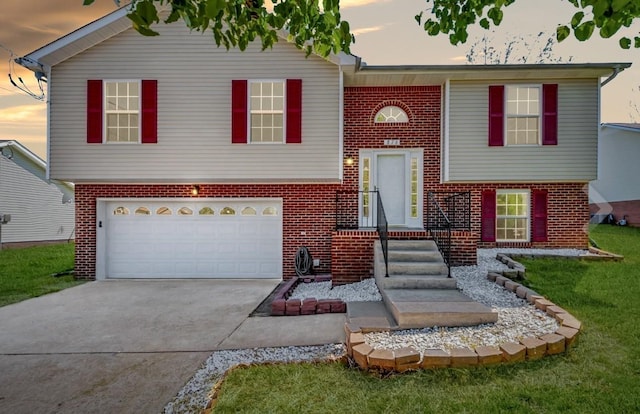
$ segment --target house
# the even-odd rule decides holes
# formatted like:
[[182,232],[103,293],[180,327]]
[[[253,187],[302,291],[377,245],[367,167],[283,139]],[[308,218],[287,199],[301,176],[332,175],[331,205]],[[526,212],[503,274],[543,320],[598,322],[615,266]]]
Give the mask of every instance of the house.
[[640,188],[637,183],[640,176],[640,164],[637,157],[640,153],[640,123],[606,123],[601,125],[600,139],[598,149],[598,179],[590,182],[590,209],[595,219],[599,222],[609,214],[613,214],[616,221],[627,215],[627,224],[634,226],[640,226]]
[[390,238],[413,239],[432,238],[443,228],[439,210],[451,217],[451,264],[474,264],[476,247],[587,247],[588,197],[583,187],[596,176],[600,81],[630,66],[619,63],[476,66],[367,66],[359,57],[343,54],[323,58],[306,55],[284,40],[263,53],[257,44],[242,52],[217,48],[210,37],[191,32],[180,24],[159,25],[160,36],[146,38],[133,31],[122,8],[16,61],[48,78],[50,99],[50,176],[76,183],[76,276],[82,278],[196,278],[201,277],[290,278],[295,275],[294,258],[299,247],[309,247],[319,273],[332,273],[334,284],[358,281],[371,275],[374,239],[384,210]]
[[74,238],[74,206],[73,201],[74,189],[71,183],[46,179],[46,163],[16,140],[0,140],[0,215],[4,216],[4,220],[0,220],[0,246],[14,245],[14,246],[35,244],[45,242],[67,241]]

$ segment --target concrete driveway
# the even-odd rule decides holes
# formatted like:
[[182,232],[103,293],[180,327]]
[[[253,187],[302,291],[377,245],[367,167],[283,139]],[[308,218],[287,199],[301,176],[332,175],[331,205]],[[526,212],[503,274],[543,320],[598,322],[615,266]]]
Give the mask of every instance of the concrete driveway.
[[[330,317],[260,318],[263,322],[257,324],[247,317],[279,282],[272,280],[190,280],[150,281],[135,280],[92,282],[56,293],[0,308],[0,413],[158,413],[171,400],[211,353],[216,350],[243,347],[315,344],[341,341],[341,314]],[[294,337],[277,335],[281,329],[295,333]]]

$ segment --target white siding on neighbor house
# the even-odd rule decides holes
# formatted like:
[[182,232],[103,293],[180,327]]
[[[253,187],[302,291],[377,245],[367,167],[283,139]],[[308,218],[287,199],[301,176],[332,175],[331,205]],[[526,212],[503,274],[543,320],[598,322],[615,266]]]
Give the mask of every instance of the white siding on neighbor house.
[[11,214],[11,220],[8,224],[2,225],[1,243],[43,241],[66,240],[73,236],[74,224],[74,202],[63,203],[63,191],[54,183],[48,183],[44,178],[44,171],[37,171],[37,167],[30,165],[29,161],[22,159],[15,151],[12,160],[0,155],[0,214]]
[[599,143],[598,164],[599,168],[598,179],[590,183],[590,197],[593,202],[608,202],[640,200],[640,159],[640,129],[634,131],[611,127],[604,125],[601,130]]
[[[537,82],[528,80],[522,84],[558,83],[558,145],[488,147],[488,82],[451,82],[449,91],[448,126],[448,164],[448,181],[472,182],[476,181],[511,182],[588,181],[596,177],[597,169],[597,149],[599,116],[598,79],[574,80],[556,80],[547,79]],[[518,84],[518,81],[497,81],[490,84]]]
[[[132,30],[128,30],[72,58],[53,67],[51,89],[51,138],[50,169],[53,178],[76,182],[101,181],[177,182],[338,181],[341,158],[339,154],[339,67],[314,55],[305,58],[305,53],[282,40],[271,49],[261,53],[259,45],[253,45],[243,52],[217,48],[211,34],[191,33],[179,23],[169,25],[157,25],[161,36],[145,37]],[[86,144],[86,91],[88,79],[156,79],[158,83],[158,144]],[[231,144],[231,85],[233,79],[283,79],[302,79],[302,144]]]

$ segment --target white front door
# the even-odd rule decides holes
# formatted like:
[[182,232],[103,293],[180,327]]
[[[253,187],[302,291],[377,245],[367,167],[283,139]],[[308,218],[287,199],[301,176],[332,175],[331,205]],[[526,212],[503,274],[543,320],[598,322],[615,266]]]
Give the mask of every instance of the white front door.
[[360,150],[360,188],[363,193],[360,202],[360,220],[361,226],[369,226],[376,223],[376,199],[373,193],[367,198],[368,192],[378,190],[389,225],[395,227],[422,228],[423,206],[422,149],[407,149],[405,150]]

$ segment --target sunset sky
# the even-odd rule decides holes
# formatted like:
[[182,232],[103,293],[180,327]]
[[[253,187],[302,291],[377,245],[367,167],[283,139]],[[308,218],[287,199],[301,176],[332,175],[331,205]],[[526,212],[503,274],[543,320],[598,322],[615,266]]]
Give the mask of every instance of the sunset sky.
[[[446,36],[430,37],[415,23],[414,16],[427,6],[426,0],[341,0],[342,18],[349,21],[357,40],[351,51],[370,65],[421,64],[466,64],[465,56],[470,47],[486,34],[495,48],[503,48],[507,39],[524,39],[532,43],[540,30],[552,35],[557,24],[568,22],[576,10],[567,0],[521,0],[505,9],[504,21],[500,27],[488,32],[478,27],[473,29],[466,45],[455,47],[450,45]],[[38,90],[33,74],[17,66],[9,67],[10,49],[18,58],[114,10],[114,0],[96,0],[93,6],[84,7],[81,0],[4,0],[0,17],[0,139],[16,139],[40,156],[46,159],[46,107],[44,103],[28,96],[11,85],[7,75],[10,70],[15,80],[19,75],[32,90]],[[571,57],[573,63],[598,62],[630,62],[634,65],[602,89],[602,122],[640,122],[640,115],[634,105],[640,106],[640,49],[623,50],[618,47],[617,36],[606,41],[596,37],[585,43],[570,39],[554,47],[554,55],[566,62]],[[638,35],[640,24],[636,23],[631,29],[625,30],[627,35]],[[530,59],[534,59],[541,46],[535,47]],[[527,53],[523,48],[520,53]]]

